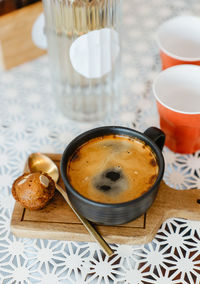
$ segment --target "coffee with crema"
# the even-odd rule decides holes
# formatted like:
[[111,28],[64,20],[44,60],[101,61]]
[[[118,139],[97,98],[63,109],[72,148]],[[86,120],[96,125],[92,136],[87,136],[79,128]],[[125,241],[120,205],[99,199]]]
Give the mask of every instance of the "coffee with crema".
[[156,180],[158,175],[159,167],[157,163],[156,157],[149,146],[142,141],[136,138],[132,138],[128,136],[116,135],[105,135],[107,136],[98,137],[90,140],[84,144],[74,152],[69,161],[67,167],[67,176],[73,188],[86,198],[103,203],[119,203],[129,201],[137,198],[149,190]]

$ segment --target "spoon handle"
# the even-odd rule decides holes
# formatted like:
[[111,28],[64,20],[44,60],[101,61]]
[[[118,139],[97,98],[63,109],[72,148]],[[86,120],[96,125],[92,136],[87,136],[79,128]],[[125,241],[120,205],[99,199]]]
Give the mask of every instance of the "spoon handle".
[[89,221],[79,214],[76,210],[72,205],[68,198],[68,196],[64,189],[57,184],[56,183],[56,188],[61,194],[64,198],[70,207],[83,224],[88,231],[100,246],[107,255],[110,256],[114,253],[113,251],[107,243],[102,237],[96,230]]

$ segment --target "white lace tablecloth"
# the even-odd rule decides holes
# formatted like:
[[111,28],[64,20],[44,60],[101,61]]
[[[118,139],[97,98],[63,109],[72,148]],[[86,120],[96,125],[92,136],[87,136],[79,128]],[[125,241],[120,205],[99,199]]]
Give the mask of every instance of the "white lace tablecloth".
[[[200,16],[200,0],[124,0],[123,7],[124,16],[123,39],[123,66],[124,86],[120,112],[100,122],[88,124],[73,122],[62,116],[54,103],[54,98],[51,92],[50,78],[47,55],[38,59],[5,72],[0,72],[0,283],[21,283],[43,283],[47,284],[66,283],[91,283],[106,284],[110,283],[151,284],[169,284],[200,283],[200,222],[177,219],[167,220],[161,227],[151,243],[136,246],[111,244],[116,251],[114,258],[108,259],[95,243],[85,243],[34,239],[16,238],[10,231],[10,221],[14,203],[11,193],[12,182],[22,173],[25,161],[29,154],[36,151],[58,153],[62,153],[68,142],[78,134],[93,127],[104,125],[121,125],[135,128],[140,131],[144,131],[149,126],[159,126],[157,111],[151,88],[153,79],[160,71],[160,64],[159,53],[155,40],[155,31],[162,22],[173,16],[183,14],[192,14]],[[200,150],[193,155],[186,155],[174,154],[165,147],[164,154],[166,163],[165,182],[175,188],[200,188]]]

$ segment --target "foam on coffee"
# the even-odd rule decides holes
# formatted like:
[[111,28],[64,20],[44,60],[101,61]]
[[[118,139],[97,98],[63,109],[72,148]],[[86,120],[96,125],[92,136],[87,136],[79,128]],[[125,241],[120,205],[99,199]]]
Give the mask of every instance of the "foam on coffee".
[[157,163],[155,154],[152,152],[151,148],[142,141],[136,138],[132,138],[128,136],[110,135],[95,138],[88,141],[75,151],[71,157],[67,166],[67,175],[70,182],[74,189],[78,191],[83,196],[94,201],[105,203],[119,203],[129,201],[140,196],[150,188],[154,184],[157,177],[159,168]]

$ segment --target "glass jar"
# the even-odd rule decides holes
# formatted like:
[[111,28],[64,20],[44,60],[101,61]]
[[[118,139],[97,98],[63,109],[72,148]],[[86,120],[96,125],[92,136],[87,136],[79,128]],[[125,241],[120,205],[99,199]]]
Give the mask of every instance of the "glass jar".
[[47,36],[48,46],[48,50],[53,87],[53,92],[62,112],[72,119],[84,121],[89,121],[102,119],[116,108],[120,91],[121,49],[120,29],[121,27],[121,0],[43,0],[45,16],[45,31]]

